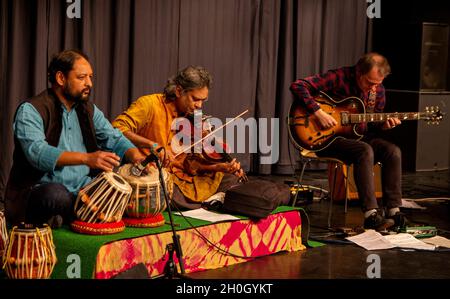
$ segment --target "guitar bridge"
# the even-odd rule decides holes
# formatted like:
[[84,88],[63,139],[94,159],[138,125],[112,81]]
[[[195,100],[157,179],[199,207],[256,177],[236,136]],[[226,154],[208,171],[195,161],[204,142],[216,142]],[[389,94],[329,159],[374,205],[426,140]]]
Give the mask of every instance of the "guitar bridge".
[[[302,116],[290,117],[288,119],[288,125],[299,126],[303,126],[308,127],[309,125],[309,117],[307,114],[306,116]],[[295,121],[299,119],[304,119],[304,121],[303,123]]]

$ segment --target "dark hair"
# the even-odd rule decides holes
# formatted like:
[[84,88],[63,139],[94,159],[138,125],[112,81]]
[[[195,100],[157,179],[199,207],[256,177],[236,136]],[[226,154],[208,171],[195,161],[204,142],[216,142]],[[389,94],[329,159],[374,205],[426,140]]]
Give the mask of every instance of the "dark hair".
[[361,75],[365,75],[371,71],[374,66],[378,67],[380,74],[384,77],[385,77],[391,73],[391,69],[389,64],[386,58],[380,54],[375,52],[370,52],[372,53],[368,53],[361,57],[357,63],[357,67]]
[[49,82],[53,84],[56,83],[56,76],[57,72],[62,72],[66,77],[73,68],[74,62],[79,59],[83,58],[88,61],[87,55],[81,51],[76,49],[72,49],[70,50],[66,50],[59,53],[53,55],[48,67],[47,74]]
[[206,87],[210,89],[212,82],[212,78],[206,69],[200,66],[189,66],[179,71],[178,71],[177,75],[168,79],[167,83],[164,89],[164,94],[167,98],[172,100],[176,98],[176,87],[179,86],[181,87],[183,91],[189,91],[195,89]]

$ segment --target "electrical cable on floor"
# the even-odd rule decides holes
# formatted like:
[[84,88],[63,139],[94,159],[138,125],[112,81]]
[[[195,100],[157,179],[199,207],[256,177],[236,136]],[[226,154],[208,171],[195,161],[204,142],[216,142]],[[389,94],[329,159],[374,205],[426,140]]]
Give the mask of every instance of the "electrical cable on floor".
[[438,228],[436,228],[437,231],[442,232],[449,234],[450,234],[450,231]]
[[[221,252],[226,255],[232,256],[238,258],[249,259],[253,259],[256,257],[248,256],[244,256],[232,253],[221,248],[215,244],[202,234],[188,219],[182,212],[174,202],[172,202],[174,207],[178,211],[179,215],[183,217],[184,220],[188,223],[190,227],[194,229],[200,237],[202,239],[213,247],[220,252]],[[268,255],[263,255],[261,256],[257,256],[260,257],[266,256]]]
[[428,252],[435,253],[446,252],[450,252],[450,248],[435,248],[435,250],[429,250],[416,248],[398,247],[395,247],[390,249],[393,249],[401,251],[411,251]]
[[348,240],[329,239],[319,238],[311,237],[310,240],[313,241],[324,243],[339,244],[343,245],[354,244],[354,243]]

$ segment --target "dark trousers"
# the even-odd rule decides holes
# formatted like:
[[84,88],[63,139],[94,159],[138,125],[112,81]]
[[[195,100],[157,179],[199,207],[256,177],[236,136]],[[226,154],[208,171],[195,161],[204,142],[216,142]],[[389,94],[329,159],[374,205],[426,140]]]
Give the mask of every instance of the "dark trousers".
[[318,156],[322,156],[333,157],[343,161],[348,165],[353,164],[354,170],[354,179],[362,205],[363,211],[379,208],[375,196],[375,190],[373,174],[373,166],[379,161],[382,165],[382,178],[383,206],[387,208],[393,208],[400,207],[402,195],[401,190],[401,151],[397,146],[382,139],[375,138],[373,139],[360,141],[348,139],[337,139],[328,147],[324,150],[317,153]]
[[60,215],[63,219],[64,223],[69,223],[73,218],[74,212],[75,196],[67,190],[67,189],[64,185],[56,183],[46,183],[35,186],[31,190],[28,197],[26,211],[26,221],[27,223],[40,225],[47,222],[53,216]]

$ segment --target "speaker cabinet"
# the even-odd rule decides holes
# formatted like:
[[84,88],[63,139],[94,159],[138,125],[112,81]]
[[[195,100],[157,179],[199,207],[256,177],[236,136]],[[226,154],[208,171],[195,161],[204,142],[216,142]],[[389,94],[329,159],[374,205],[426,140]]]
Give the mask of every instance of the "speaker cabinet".
[[387,77],[384,81],[385,87],[389,89],[417,91],[441,91],[448,90],[447,81],[449,42],[449,25],[441,23],[404,23],[393,21],[387,21],[381,20],[374,24],[373,33],[373,50],[382,54],[387,57],[392,69],[392,74]]
[[446,90],[447,73],[448,53],[449,26],[445,24],[423,23],[422,32],[421,62],[420,75],[420,91],[441,91]]
[[433,124],[422,120],[416,121],[403,121],[401,125],[391,130],[385,131],[383,137],[399,146],[402,151],[402,161],[403,169],[409,171],[419,171],[440,170],[449,169],[450,163],[450,122],[449,118],[450,96],[450,92],[420,92],[397,90],[387,90],[386,95],[387,101],[385,110],[391,112],[415,112],[419,111],[423,112],[428,107],[439,107],[442,112],[446,114],[438,124]]
[[445,23],[411,22],[398,18],[394,14],[388,18],[381,18],[374,21],[373,32],[373,50],[386,56],[391,66],[392,73],[386,77],[383,83],[386,89],[386,102],[385,112],[413,112],[424,111],[426,107],[439,106],[442,111],[447,114],[438,126],[430,125],[423,121],[404,121],[402,125],[383,133],[385,138],[398,145],[402,151],[402,160],[403,170],[412,171],[440,170],[449,168],[450,150],[450,124],[448,117],[450,102],[449,83],[448,76],[449,66],[448,62],[449,48],[449,25]]

